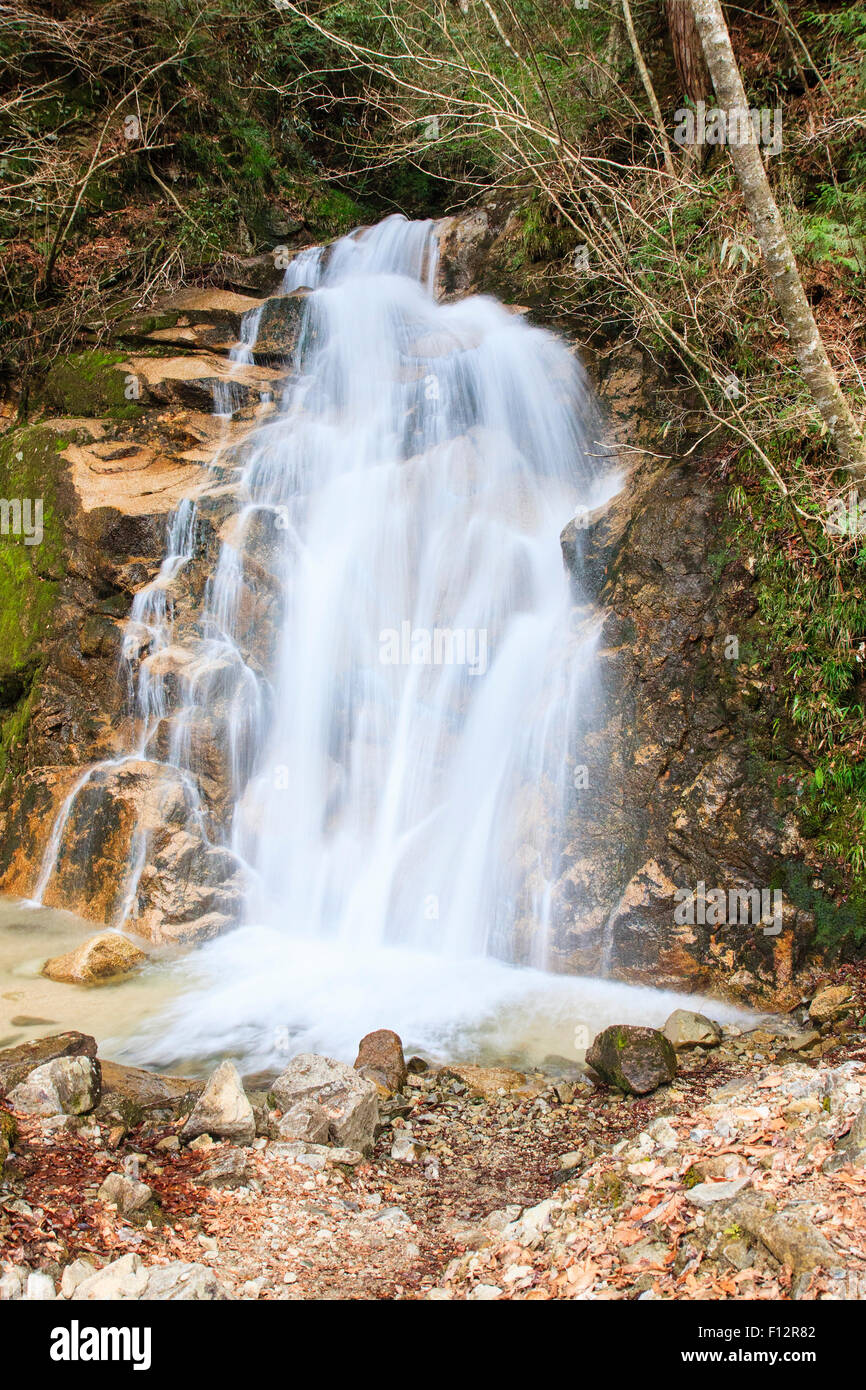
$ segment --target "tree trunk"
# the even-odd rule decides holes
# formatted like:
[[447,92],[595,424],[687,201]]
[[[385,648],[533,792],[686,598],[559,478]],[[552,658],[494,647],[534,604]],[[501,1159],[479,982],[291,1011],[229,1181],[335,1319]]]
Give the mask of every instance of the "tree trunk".
[[665,0],[665,14],[671,38],[675,62],[683,94],[694,103],[709,97],[712,92],[712,81],[704,56],[700,37],[689,0]]
[[829,359],[801,281],[797,265],[763,163],[720,0],[691,0],[695,21],[720,108],[726,112],[729,131],[735,132],[729,143],[730,152],[752,227],[771,278],[774,295],[800,368],[817,407],[831,435],[837,454],[859,483],[866,482],[866,443],[855,421]]
[[621,0],[622,12],[636,67],[641,78],[655,121],[656,129],[660,142],[666,170],[671,175],[675,175],[675,166],[662,115],[649,71],[644,60],[634,26],[629,0]]

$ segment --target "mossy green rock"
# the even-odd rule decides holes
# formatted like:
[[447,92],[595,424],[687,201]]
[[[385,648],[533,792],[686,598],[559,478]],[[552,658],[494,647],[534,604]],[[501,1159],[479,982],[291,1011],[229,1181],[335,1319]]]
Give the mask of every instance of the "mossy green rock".
[[586,1062],[604,1081],[627,1093],[643,1095],[672,1080],[678,1072],[675,1049],[660,1030],[626,1025],[615,1025],[607,1028],[594,1039],[586,1055]]
[[59,584],[65,570],[63,525],[58,508],[58,485],[64,465],[57,452],[62,443],[50,430],[32,427],[10,431],[0,442],[0,496],[10,504],[4,516],[4,534],[0,535],[0,777],[14,748],[20,744],[28,726],[34,680],[44,659],[44,642],[51,628]]
[[134,384],[129,381],[129,372],[123,370],[124,357],[122,353],[96,349],[90,349],[58,360],[47,374],[42,392],[45,405],[60,416],[89,417],[107,417],[115,419],[134,419],[140,412]]

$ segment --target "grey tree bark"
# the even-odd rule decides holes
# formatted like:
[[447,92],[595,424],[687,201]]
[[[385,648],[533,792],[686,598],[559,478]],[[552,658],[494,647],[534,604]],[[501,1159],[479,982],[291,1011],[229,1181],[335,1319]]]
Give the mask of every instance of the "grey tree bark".
[[866,483],[866,443],[853,415],[828,356],[803,286],[783,221],[769,183],[757,139],[748,114],[749,107],[720,0],[691,0],[695,21],[720,107],[727,113],[728,127],[737,133],[728,145],[753,230],[770,276],[774,294],[798,362],[816,406],[828,428],[838,456],[859,483]]

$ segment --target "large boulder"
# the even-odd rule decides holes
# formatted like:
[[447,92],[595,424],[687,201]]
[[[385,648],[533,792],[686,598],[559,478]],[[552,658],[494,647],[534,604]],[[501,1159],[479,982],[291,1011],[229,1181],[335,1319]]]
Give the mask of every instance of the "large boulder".
[[104,932],[88,940],[73,951],[47,961],[42,968],[42,974],[57,982],[88,984],[130,973],[146,961],[147,955],[127,938],[116,932]]
[[668,1018],[662,1028],[663,1034],[677,1051],[691,1049],[697,1047],[715,1047],[721,1042],[722,1031],[720,1026],[703,1015],[683,1009],[677,1009]]
[[84,1056],[96,1058],[97,1044],[94,1038],[76,1031],[71,1031],[18,1045],[0,1052],[0,1092],[7,1092],[24,1080],[39,1066],[60,1057]]
[[251,1143],[255,1137],[255,1119],[252,1106],[243,1089],[240,1077],[233,1063],[227,1060],[220,1064],[211,1076],[182,1129],[181,1136],[184,1140],[192,1140],[203,1133],[241,1143]]
[[159,1119],[172,1119],[190,1108],[203,1091],[205,1082],[167,1074],[155,1073],[105,1060],[102,1064],[102,1103],[106,1110],[115,1111],[135,1124],[147,1115]]
[[625,1092],[640,1095],[647,1094],[675,1077],[677,1070],[676,1054],[670,1040],[658,1029],[623,1025],[612,1025],[596,1036],[586,1055],[586,1062],[603,1080]]
[[376,1085],[346,1063],[314,1054],[300,1054],[275,1081],[271,1089],[281,1109],[288,1113],[299,1101],[314,1101],[328,1114],[331,1141],[336,1144],[366,1152],[370,1151],[379,1117]]
[[401,1040],[398,1034],[388,1029],[380,1029],[367,1034],[361,1041],[354,1066],[358,1072],[391,1094],[399,1091],[406,1082],[407,1070]]
[[101,1088],[101,1069],[98,1060],[87,1056],[57,1058],[34,1069],[21,1083],[10,1091],[8,1098],[9,1104],[20,1113],[49,1117],[63,1115],[81,1115],[93,1110],[99,1103]]

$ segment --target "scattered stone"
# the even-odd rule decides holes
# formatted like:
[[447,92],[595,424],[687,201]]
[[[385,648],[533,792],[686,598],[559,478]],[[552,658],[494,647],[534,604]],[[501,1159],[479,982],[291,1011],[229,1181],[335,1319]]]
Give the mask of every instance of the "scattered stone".
[[690,1188],[687,1192],[687,1200],[693,1205],[705,1210],[715,1203],[730,1201],[751,1181],[751,1176],[747,1175],[730,1181],[702,1182]]
[[797,1213],[783,1211],[772,1216],[762,1226],[760,1238],[769,1251],[782,1263],[790,1266],[797,1273],[822,1266],[831,1267],[839,1264],[839,1258],[833,1247],[809,1219]]
[[501,1232],[508,1226],[517,1221],[521,1214],[522,1208],[517,1204],[510,1204],[505,1207],[496,1209],[488,1214],[484,1219],[484,1224],[487,1229],[494,1231]]
[[544,1232],[550,1229],[552,1212],[555,1208],[555,1199],[545,1199],[544,1201],[522,1211],[519,1218],[504,1227],[502,1233],[504,1237],[530,1249],[540,1243]]
[[221,1063],[211,1076],[181,1131],[182,1139],[193,1139],[204,1134],[227,1139],[240,1143],[251,1143],[255,1137],[255,1121],[252,1107],[244,1092],[237,1069],[230,1060]]
[[763,1245],[781,1263],[790,1266],[795,1274],[821,1266],[831,1268],[839,1264],[839,1257],[831,1245],[808,1217],[796,1210],[777,1210],[774,1200],[765,1193],[748,1191],[742,1193],[731,1203],[713,1214],[714,1229],[737,1230]]
[[351,1167],[356,1166],[364,1161],[364,1156],[360,1151],[345,1147],[333,1146],[327,1150],[325,1157],[328,1165],[343,1165]]
[[660,1115],[648,1125],[645,1132],[650,1136],[658,1150],[664,1153],[675,1151],[679,1145],[679,1138],[677,1132],[666,1117]]
[[94,1109],[99,1102],[101,1086],[101,1071],[99,1062],[89,1055],[62,1056],[38,1066],[20,1083],[11,1090],[8,1097],[9,1104],[21,1113],[47,1117],[51,1116],[84,1114]]
[[295,1160],[299,1165],[318,1171],[323,1171],[326,1166],[326,1160],[323,1154],[305,1151],[298,1154]]
[[407,1066],[407,1070],[409,1074],[415,1075],[422,1074],[430,1070],[428,1062],[420,1056],[415,1055],[409,1059]]
[[142,1212],[155,1201],[152,1189],[147,1185],[120,1173],[112,1173],[104,1180],[98,1191],[98,1196],[102,1201],[115,1204],[120,1215],[130,1217]]
[[644,1095],[673,1079],[677,1071],[676,1055],[672,1045],[660,1030],[626,1025],[613,1025],[595,1037],[586,1055],[587,1064],[606,1082],[627,1093]]
[[146,954],[129,939],[117,932],[104,932],[88,940],[73,951],[47,961],[42,968],[42,974],[54,981],[67,983],[88,984],[131,973],[147,960]]
[[406,1163],[414,1163],[422,1160],[427,1152],[426,1146],[414,1139],[411,1135],[402,1134],[395,1138],[389,1156],[394,1160]]
[[722,1040],[722,1030],[720,1026],[703,1015],[683,1009],[675,1009],[663,1026],[662,1032],[676,1050],[689,1050],[696,1047],[717,1047]]
[[809,1016],[813,1023],[819,1026],[825,1025],[842,1017],[851,1011],[852,1005],[852,992],[849,986],[845,985],[823,987],[812,999],[809,1010]]
[[785,1047],[791,1051],[803,1051],[813,1046],[820,1041],[821,1037],[820,1033],[814,1029],[805,1029],[786,1040]]
[[391,1206],[385,1208],[376,1214],[371,1218],[374,1222],[387,1224],[395,1227],[402,1228],[413,1225],[411,1219],[403,1209],[397,1206]]
[[155,1266],[148,1270],[145,1291],[139,1296],[146,1301],[207,1301],[224,1300],[227,1296],[212,1269],[202,1264],[177,1261],[163,1266]]
[[739,1271],[752,1267],[755,1262],[755,1252],[745,1239],[738,1238],[730,1241],[723,1246],[720,1253],[723,1260],[733,1268]]
[[541,1096],[546,1088],[544,1082],[531,1080],[522,1072],[502,1067],[484,1067],[472,1065],[461,1065],[459,1073],[447,1071],[440,1072],[440,1080],[448,1076],[453,1077],[456,1083],[463,1083],[469,1090],[472,1095],[481,1097],[487,1100],[495,1100],[504,1095],[514,1095],[520,1098],[529,1098]]
[[558,1161],[561,1170],[570,1170],[579,1166],[584,1160],[584,1155],[582,1150],[574,1150],[561,1155]]
[[192,1106],[205,1087],[202,1081],[160,1073],[156,1073],[107,1061],[102,1063],[102,1080],[103,1102],[128,1117],[134,1126],[145,1116],[174,1119]]
[[214,1141],[211,1135],[206,1133],[199,1136],[196,1139],[189,1143],[188,1148],[192,1151],[206,1151],[214,1146]]
[[289,1066],[273,1084],[272,1091],[282,1109],[287,1112],[300,1100],[313,1100],[328,1114],[330,1138],[337,1144],[367,1152],[371,1150],[376,1126],[379,1120],[378,1097],[375,1084],[347,1064],[315,1054],[302,1054],[291,1061]]
[[407,1071],[401,1040],[393,1030],[379,1029],[362,1037],[354,1066],[356,1070],[392,1095],[400,1090],[406,1081]]
[[235,1148],[222,1147],[209,1154],[202,1172],[192,1179],[193,1186],[223,1189],[229,1189],[247,1185],[251,1175],[249,1165],[244,1153]]

